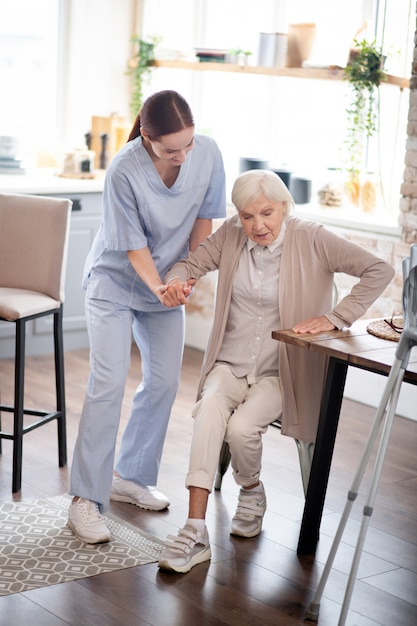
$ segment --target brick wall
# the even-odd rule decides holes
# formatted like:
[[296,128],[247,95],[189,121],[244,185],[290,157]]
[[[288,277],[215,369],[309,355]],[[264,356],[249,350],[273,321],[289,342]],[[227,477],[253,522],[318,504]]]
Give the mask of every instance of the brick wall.
[[[380,235],[374,235],[371,233],[361,233],[343,229],[339,234],[343,234],[346,238],[364,247],[388,262],[395,268],[396,274],[390,284],[370,309],[366,313],[364,317],[369,318],[373,318],[390,316],[394,313],[402,313],[402,288],[403,284],[402,271],[402,260],[409,255],[410,247],[409,243],[401,241],[397,238]],[[344,274],[337,274],[335,280],[338,290],[339,299],[348,293],[357,280]]]
[[410,244],[417,242],[417,30],[414,39],[414,49],[410,83],[409,108],[407,131],[404,178],[401,188],[400,210],[399,223],[402,233],[402,240]]

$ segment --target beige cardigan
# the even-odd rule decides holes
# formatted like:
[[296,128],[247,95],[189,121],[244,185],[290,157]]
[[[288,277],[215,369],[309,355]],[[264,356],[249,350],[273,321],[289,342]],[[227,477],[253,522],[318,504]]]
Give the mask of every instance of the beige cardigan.
[[[394,270],[390,265],[363,248],[336,235],[320,225],[289,216],[283,246],[279,284],[278,299],[282,328],[291,328],[297,323],[312,317],[324,315],[338,328],[348,327],[363,315],[370,306],[379,296],[394,276]],[[247,238],[240,224],[239,216],[235,215],[224,222],[218,230],[200,244],[195,252],[173,266],[165,278],[166,282],[175,276],[183,280],[190,278],[199,278],[211,271],[219,270],[214,320],[203,363],[197,398],[199,399],[205,379],[215,362],[222,342],[229,310],[233,280],[240,254]],[[304,441],[315,441],[320,405],[327,364],[326,357],[279,342],[279,372],[283,397],[282,433]],[[335,272],[343,272],[361,279],[346,296],[332,308],[332,293]]]

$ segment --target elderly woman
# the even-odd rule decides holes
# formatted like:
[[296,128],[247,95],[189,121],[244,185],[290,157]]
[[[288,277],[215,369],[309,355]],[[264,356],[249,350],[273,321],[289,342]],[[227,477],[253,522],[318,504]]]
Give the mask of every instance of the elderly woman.
[[[347,327],[363,315],[392,279],[394,272],[391,266],[365,249],[331,232],[322,226],[289,216],[294,200],[276,173],[265,170],[251,170],[238,177],[232,190],[232,201],[238,212],[199,245],[195,252],[173,266],[159,289],[159,297],[166,306],[185,304],[192,284],[210,271],[219,270],[214,321],[203,364],[196,404],[193,409],[194,427],[186,485],[189,490],[189,517],[177,537],[169,536],[158,567],[182,573],[211,558],[209,539],[205,521],[208,498],[212,489],[223,439],[229,444],[234,478],[240,489],[237,509],[231,523],[231,534],[252,538],[260,533],[266,508],[265,492],[260,479],[263,434],[271,422],[281,416],[282,434],[306,441],[315,441],[326,363],[322,355],[296,349],[286,344],[276,344],[271,337],[271,330],[290,327],[295,333],[314,333]],[[332,291],[335,272],[343,272],[359,279],[348,294],[332,308]]]

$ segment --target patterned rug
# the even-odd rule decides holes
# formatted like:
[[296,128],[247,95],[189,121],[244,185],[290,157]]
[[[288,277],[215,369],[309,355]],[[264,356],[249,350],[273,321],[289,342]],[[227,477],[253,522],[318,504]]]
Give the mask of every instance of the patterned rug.
[[109,543],[95,545],[85,544],[77,540],[66,525],[68,508],[71,498],[66,495],[30,502],[17,502],[0,504],[0,597],[37,588],[92,576],[157,561],[162,548],[163,542],[110,514],[105,515],[107,524],[111,532],[112,539]]

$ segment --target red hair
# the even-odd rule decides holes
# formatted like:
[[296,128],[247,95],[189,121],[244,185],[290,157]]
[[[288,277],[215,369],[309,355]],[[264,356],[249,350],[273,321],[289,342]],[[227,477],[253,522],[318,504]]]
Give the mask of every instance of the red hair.
[[128,138],[128,141],[135,139],[141,134],[141,127],[145,130],[148,136],[151,140],[155,140],[159,137],[177,132],[195,125],[190,107],[185,99],[174,90],[164,90],[151,95],[144,103],[139,113],[136,118]]

